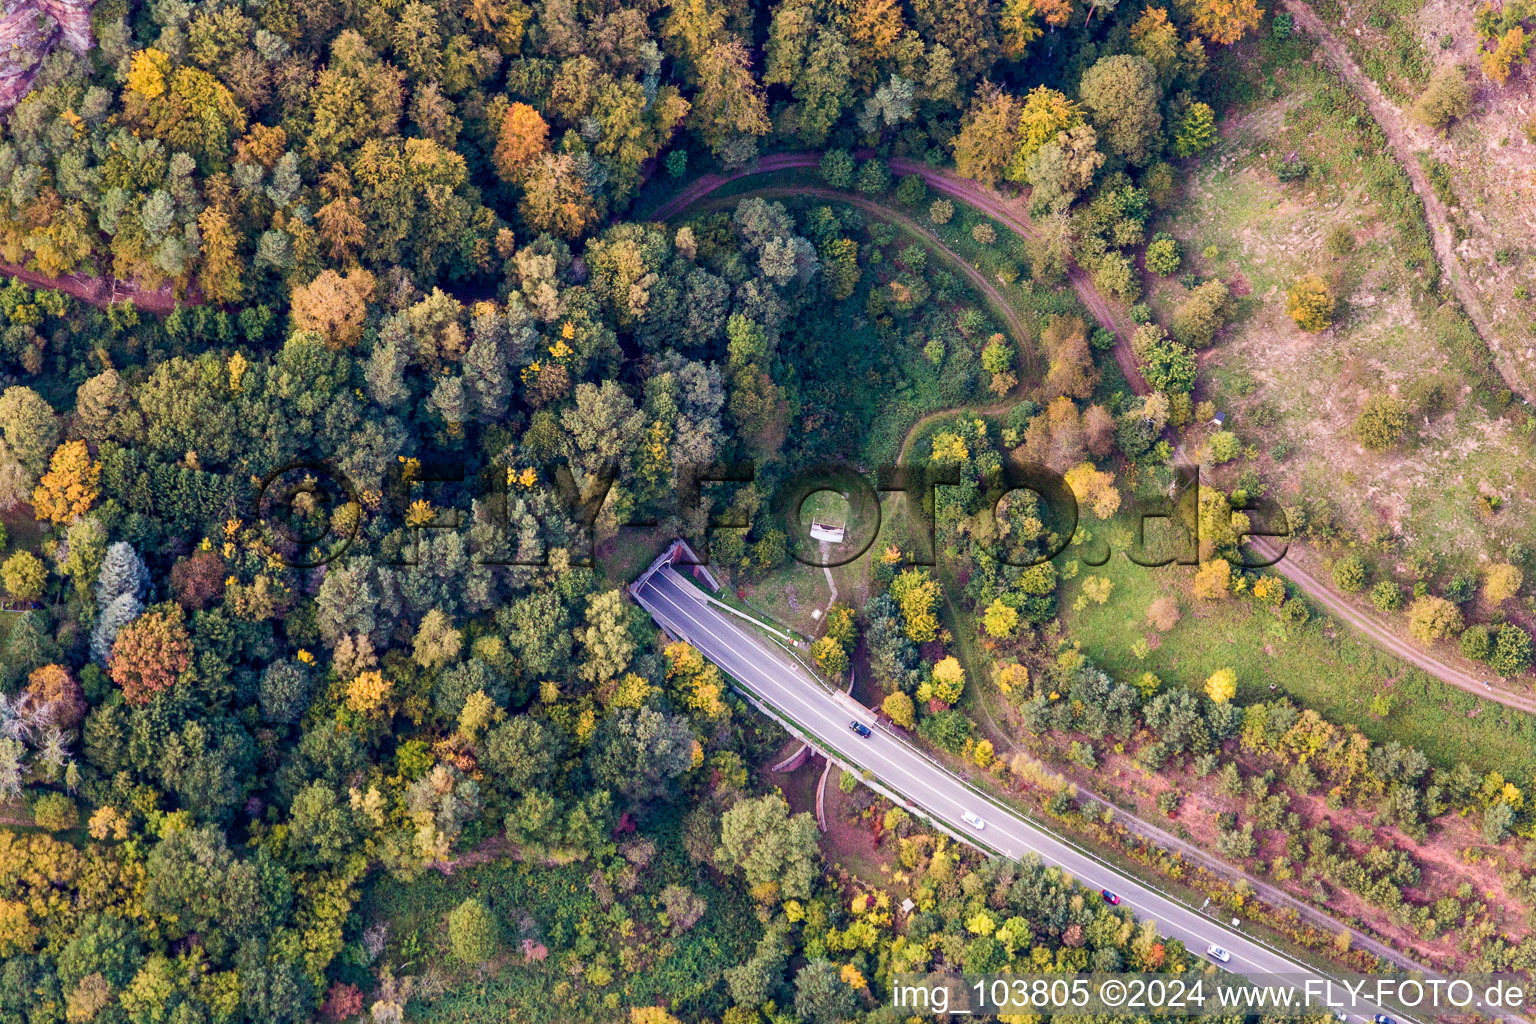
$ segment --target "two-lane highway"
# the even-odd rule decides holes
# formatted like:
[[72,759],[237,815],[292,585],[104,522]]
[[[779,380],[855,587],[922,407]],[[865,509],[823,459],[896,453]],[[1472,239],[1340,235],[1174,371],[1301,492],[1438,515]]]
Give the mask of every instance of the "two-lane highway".
[[[1016,859],[1032,853],[1048,864],[1061,867],[1087,887],[1113,890],[1137,916],[1155,921],[1161,933],[1181,940],[1197,956],[1214,943],[1232,954],[1225,968],[1244,975],[1278,974],[1324,976],[1237,931],[1198,913],[1062,841],[969,786],[904,738],[875,722],[869,711],[829,691],[791,657],[709,602],[705,595],[668,565],[662,565],[631,590],[634,597],[670,634],[687,641],[757,698],[796,725],[846,763],[858,767],[920,811],[981,846]],[[877,727],[865,739],[849,727],[852,718]],[[967,811],[985,821],[980,830],[965,822]]]

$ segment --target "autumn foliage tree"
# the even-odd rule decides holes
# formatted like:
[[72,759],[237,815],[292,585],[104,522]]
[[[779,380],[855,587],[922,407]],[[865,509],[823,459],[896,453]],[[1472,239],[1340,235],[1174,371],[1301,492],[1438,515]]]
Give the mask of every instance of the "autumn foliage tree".
[[498,175],[505,181],[519,181],[534,160],[548,149],[548,125],[536,109],[524,103],[517,102],[510,105],[503,117],[492,159]]
[[1525,59],[1528,43],[1527,36],[1523,27],[1515,26],[1506,31],[1491,49],[1483,53],[1481,60],[1483,70],[1489,79],[1500,85],[1506,83],[1516,65]]
[[1523,582],[1523,573],[1518,567],[1507,563],[1496,563],[1486,569],[1483,591],[1484,598],[1491,605],[1501,604],[1517,594]]
[[1226,598],[1230,589],[1231,573],[1230,564],[1223,558],[1215,558],[1202,564],[1197,571],[1193,580],[1193,591],[1196,597],[1205,600],[1220,600]]
[[1065,480],[1079,502],[1089,508],[1098,519],[1105,520],[1111,518],[1120,507],[1121,496],[1114,482],[1114,475],[1097,469],[1092,463],[1084,462],[1074,467],[1065,474]]
[[197,611],[205,608],[223,593],[227,574],[224,560],[214,551],[201,551],[176,563],[171,570],[171,585],[179,603],[189,611]]
[[181,607],[173,605],[169,608],[148,612],[122,628],[118,633],[112,648],[110,674],[130,704],[146,704],[158,693],[172,686],[190,666],[191,644]]
[[916,722],[914,703],[909,695],[899,690],[886,696],[882,702],[882,709],[892,722],[901,727],[908,729],[915,728]]
[[28,679],[28,690],[37,706],[45,709],[50,719],[66,730],[73,728],[81,722],[88,709],[81,686],[63,665],[49,664],[33,670]]
[[16,551],[0,565],[0,580],[11,597],[21,601],[32,601],[41,596],[46,582],[47,570],[43,562],[30,551]]
[[1335,299],[1331,288],[1323,278],[1316,274],[1309,273],[1302,276],[1295,281],[1287,293],[1286,312],[1302,330],[1313,333],[1324,330],[1332,324],[1335,307]]
[[100,462],[92,460],[86,441],[67,441],[55,450],[50,461],[49,469],[41,478],[33,493],[33,503],[38,519],[60,524],[68,522],[88,511],[97,499],[101,468]]
[[1426,645],[1460,632],[1463,625],[1463,619],[1459,608],[1446,598],[1430,595],[1426,595],[1415,600],[1409,609],[1409,632],[1416,639]]
[[1204,688],[1207,695],[1213,702],[1220,704],[1229,703],[1236,695],[1236,674],[1231,668],[1220,668],[1206,679]]
[[1229,45],[1237,42],[1251,30],[1257,27],[1265,11],[1258,6],[1257,0],[1185,0],[1184,6],[1195,29],[1213,43]]
[[1017,98],[999,87],[988,83],[974,96],[961,121],[960,130],[951,142],[957,173],[990,186],[997,183],[1014,158],[1018,135],[1018,127],[1022,104]]
[[323,271],[308,284],[294,288],[291,295],[291,312],[295,325],[301,329],[314,331],[323,337],[331,349],[351,348],[361,338],[367,314],[368,303],[375,295],[375,277],[366,270],[354,269],[344,275],[330,269]]

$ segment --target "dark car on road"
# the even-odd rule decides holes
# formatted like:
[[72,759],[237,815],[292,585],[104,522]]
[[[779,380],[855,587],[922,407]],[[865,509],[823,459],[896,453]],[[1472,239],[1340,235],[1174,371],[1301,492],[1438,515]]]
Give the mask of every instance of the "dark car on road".
[[849,723],[850,729],[863,738],[870,738],[872,734],[871,728],[855,720]]

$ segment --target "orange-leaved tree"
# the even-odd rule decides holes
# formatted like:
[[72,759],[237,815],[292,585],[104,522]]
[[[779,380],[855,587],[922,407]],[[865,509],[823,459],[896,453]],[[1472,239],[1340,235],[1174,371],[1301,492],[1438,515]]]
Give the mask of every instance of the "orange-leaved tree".
[[191,646],[182,608],[171,604],[167,609],[148,612],[122,628],[113,645],[110,666],[111,676],[130,704],[146,704],[158,693],[169,688],[190,665]]

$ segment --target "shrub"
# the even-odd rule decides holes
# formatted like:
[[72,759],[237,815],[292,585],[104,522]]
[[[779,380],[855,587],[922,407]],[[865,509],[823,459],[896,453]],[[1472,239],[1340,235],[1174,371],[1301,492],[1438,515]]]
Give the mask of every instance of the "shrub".
[[1482,835],[1485,841],[1491,844],[1499,844],[1507,835],[1515,817],[1514,809],[1507,802],[1499,801],[1488,806],[1483,813]]
[[918,732],[926,740],[951,753],[957,753],[964,748],[965,742],[971,735],[972,723],[962,713],[953,709],[946,709],[925,717],[918,726]]
[[975,225],[971,230],[971,236],[978,243],[984,245],[992,245],[996,240],[996,229],[989,223],[983,222]]
[[1459,605],[1469,603],[1475,594],[1477,585],[1474,577],[1464,569],[1456,572],[1444,588],[1443,596]]
[[1409,609],[1409,631],[1414,638],[1427,645],[1458,632],[1463,628],[1462,614],[1456,605],[1446,599],[1430,595],[1426,595],[1416,599]]
[[1147,246],[1144,257],[1146,268],[1150,271],[1164,277],[1172,275],[1178,271],[1182,257],[1178,242],[1174,237],[1166,233],[1158,233]]
[[1197,348],[1207,346],[1224,324],[1229,293],[1225,284],[1216,279],[1197,286],[1174,313],[1171,323],[1173,335],[1187,345]]
[[1498,605],[1514,596],[1519,590],[1523,582],[1523,574],[1518,567],[1505,563],[1497,563],[1489,567],[1486,571],[1483,587],[1484,598],[1492,605]]
[[78,823],[78,812],[74,801],[63,793],[50,791],[38,796],[33,808],[33,818],[37,826],[48,831],[64,831],[75,827]]
[[1286,312],[1304,332],[1315,333],[1324,330],[1331,325],[1337,302],[1328,283],[1317,274],[1305,274],[1290,287],[1287,295]]
[[1214,143],[1216,135],[1214,112],[1210,106],[1202,102],[1194,102],[1188,107],[1175,127],[1172,149],[1175,155],[1181,158],[1191,156],[1204,150]]
[[1393,580],[1382,580],[1373,587],[1371,593],[1371,601],[1376,608],[1385,612],[1395,611],[1401,607],[1403,600],[1402,588]]
[[1133,302],[1140,297],[1140,285],[1130,260],[1120,252],[1110,252],[1098,259],[1093,268],[1093,282],[1098,289],[1126,302]]
[[848,189],[853,181],[855,164],[852,155],[847,150],[835,149],[826,152],[821,159],[819,169],[823,179],[831,188]]
[[1494,649],[1489,659],[1490,665],[1502,676],[1514,676],[1522,674],[1531,667],[1533,659],[1533,645],[1531,636],[1521,627],[1511,624],[1507,624],[1499,628]]
[[45,564],[30,551],[16,551],[0,565],[0,580],[11,597],[19,601],[33,601],[42,596],[47,574]]
[[1209,445],[1209,452],[1212,463],[1218,465],[1228,462],[1237,457],[1242,451],[1241,442],[1233,432],[1223,430],[1216,433],[1211,437]]
[[1422,125],[1437,131],[1443,130],[1453,121],[1466,115],[1471,108],[1472,91],[1463,68],[1455,63],[1440,68],[1411,108],[1411,116]]
[[1166,633],[1173,629],[1180,619],[1181,615],[1176,599],[1170,596],[1163,596],[1152,601],[1147,610],[1146,617],[1148,624],[1160,632]]
[[1458,643],[1461,652],[1464,656],[1474,660],[1482,661],[1487,659],[1493,648],[1493,641],[1491,632],[1487,626],[1479,624],[1468,628],[1461,634]]
[[449,941],[454,954],[460,961],[467,963],[482,963],[495,954],[499,943],[498,926],[488,906],[480,899],[471,897],[466,899],[449,914],[448,925]]
[[1193,352],[1186,346],[1171,339],[1163,328],[1154,324],[1145,324],[1137,329],[1132,338],[1132,348],[1140,362],[1143,374],[1153,389],[1164,393],[1184,395],[1194,387],[1197,375],[1197,365]]
[[1367,400],[1354,424],[1354,430],[1357,437],[1367,448],[1377,451],[1388,450],[1400,440],[1408,425],[1408,411],[1406,403],[1392,396],[1384,395],[1375,395]]
[[1275,172],[1279,180],[1283,182],[1294,181],[1306,177],[1310,168],[1306,161],[1298,156],[1294,152],[1285,158],[1278,161],[1275,167]]
[[1162,208],[1168,206],[1176,196],[1177,186],[1173,167],[1165,161],[1160,161],[1151,165],[1142,177],[1142,186],[1146,191],[1150,200],[1155,207]]
[[1517,25],[1506,31],[1494,46],[1482,54],[1481,62],[1484,73],[1495,83],[1502,85],[1506,83],[1515,66],[1525,58],[1528,42],[1523,26]]
[[929,219],[936,225],[945,225],[952,219],[954,212],[954,204],[948,199],[937,199],[929,205]]
[[1354,233],[1344,224],[1334,224],[1329,228],[1325,240],[1325,248],[1332,255],[1336,257],[1342,257],[1353,251],[1355,244]]
[[1345,593],[1357,593],[1364,589],[1367,578],[1367,570],[1363,561],[1356,555],[1351,554],[1335,561],[1332,570],[1332,578],[1335,585]]

